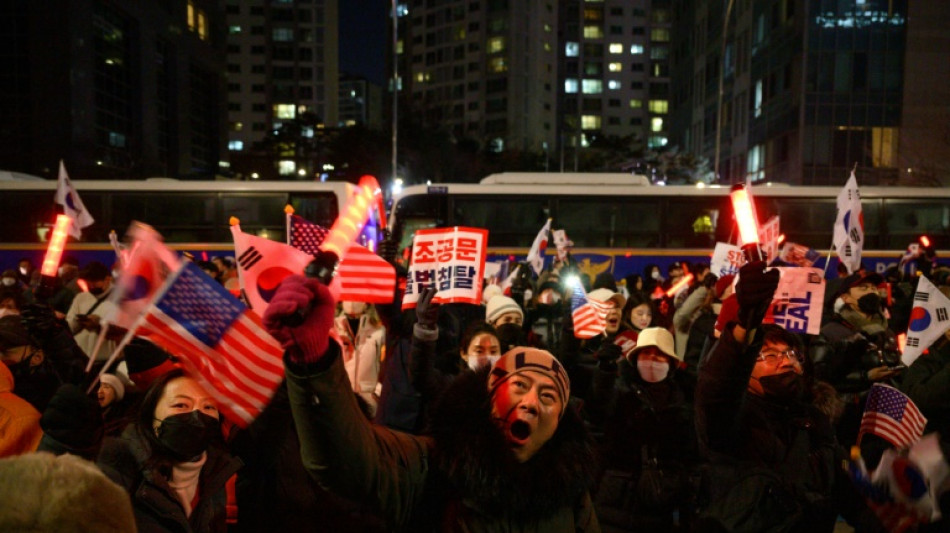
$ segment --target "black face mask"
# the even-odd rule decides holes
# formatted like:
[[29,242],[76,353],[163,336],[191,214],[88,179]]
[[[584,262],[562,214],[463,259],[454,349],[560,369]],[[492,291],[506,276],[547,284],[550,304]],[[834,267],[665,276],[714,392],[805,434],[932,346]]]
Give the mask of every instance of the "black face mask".
[[803,377],[795,372],[790,371],[779,374],[760,377],[759,381],[765,396],[771,399],[781,401],[795,401],[800,400],[804,392],[804,381]]
[[515,346],[527,346],[527,338],[522,328],[522,326],[514,323],[507,323],[496,328],[502,354]]
[[104,288],[98,287],[93,287],[89,289],[90,294],[96,296],[100,295],[104,292]]
[[14,379],[14,393],[32,405],[38,410],[42,412],[62,382],[49,361],[45,359],[37,365],[31,365],[34,354],[30,354],[19,362],[8,367]]
[[172,457],[180,461],[192,461],[196,459],[207,450],[210,444],[221,436],[219,421],[215,418],[199,411],[186,412],[169,416],[162,420],[156,431],[159,442]]
[[857,302],[859,310],[866,315],[880,314],[882,307],[882,299],[878,293],[874,292],[865,295],[859,298]]

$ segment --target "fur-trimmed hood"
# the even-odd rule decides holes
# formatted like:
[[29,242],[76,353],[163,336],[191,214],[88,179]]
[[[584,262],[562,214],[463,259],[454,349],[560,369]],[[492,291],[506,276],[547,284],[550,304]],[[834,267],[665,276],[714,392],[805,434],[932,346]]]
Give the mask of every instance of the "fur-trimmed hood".
[[433,459],[438,470],[465,505],[487,514],[526,524],[540,521],[566,507],[573,507],[592,488],[595,478],[595,454],[587,431],[575,410],[569,405],[552,438],[527,462],[519,463],[500,432],[491,421],[489,396],[487,388],[489,367],[475,372],[464,372],[449,386],[433,409],[430,423],[432,435],[436,443]]

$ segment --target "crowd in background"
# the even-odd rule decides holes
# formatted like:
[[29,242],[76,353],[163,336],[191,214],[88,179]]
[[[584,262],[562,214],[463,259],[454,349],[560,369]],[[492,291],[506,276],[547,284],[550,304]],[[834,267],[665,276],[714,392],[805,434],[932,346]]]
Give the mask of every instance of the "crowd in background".
[[[821,334],[809,337],[761,323],[778,274],[754,263],[735,275],[716,277],[705,264],[650,265],[641,273],[602,273],[591,280],[569,256],[534,276],[526,265],[508,288],[485,287],[482,305],[433,303],[434,290],[424,291],[415,309],[350,301],[336,302],[322,338],[294,337],[292,345],[304,354],[295,364],[320,365],[305,354],[335,351],[326,339],[334,338],[349,389],[366,421],[402,432],[451,443],[467,454],[493,453],[473,445],[481,437],[458,412],[481,412],[458,397],[479,372],[510,369],[504,354],[523,348],[521,359],[555,357],[553,382],[559,385],[558,367],[567,374],[569,398],[550,439],[564,455],[522,461],[547,467],[522,470],[501,458],[459,466],[439,453],[424,466],[445,473],[447,486],[460,495],[455,523],[471,523],[479,513],[506,514],[506,530],[542,530],[561,507],[543,508],[544,516],[516,513],[496,493],[527,508],[547,497],[558,503],[588,495],[592,511],[580,522],[578,509],[588,504],[573,504],[575,529],[613,531],[830,531],[843,520],[859,531],[886,530],[842,468],[858,438],[864,403],[873,383],[889,384],[908,395],[928,419],[926,433],[939,432],[945,457],[950,457],[946,432],[950,423],[950,330],[909,368],[902,365],[896,335],[906,331],[917,282],[923,274],[950,297],[950,269],[925,261],[915,273],[841,272],[827,283]],[[0,510],[0,530],[18,520],[48,521],[48,531],[128,531],[133,520],[139,531],[385,531],[415,523],[398,512],[337,490],[308,474],[322,458],[307,455],[320,433],[301,413],[294,384],[281,386],[262,415],[244,430],[221,417],[216,401],[175,364],[175,357],[140,337],[125,347],[117,365],[86,391],[124,332],[114,330],[100,340],[104,320],[117,304],[110,296],[120,271],[97,262],[81,265],[67,257],[50,294],[38,294],[39,276],[28,259],[0,276],[0,457],[15,458],[0,461],[0,499],[25,501],[17,517]],[[587,339],[575,337],[570,302],[575,282],[608,308],[604,333]],[[238,291],[236,267],[228,257],[198,264],[228,289]],[[890,444],[865,434],[859,449],[871,470]],[[532,490],[525,494],[479,478],[495,467]],[[82,498],[48,489],[56,476],[74,479]],[[398,449],[406,443],[377,436],[378,445]],[[694,275],[688,287],[670,295],[670,291],[687,274]],[[34,496],[63,506],[55,512],[29,499]],[[921,531],[943,531],[944,521],[916,526]],[[588,462],[582,470],[563,470],[568,462]],[[61,455],[76,455],[99,466],[94,468]],[[370,475],[354,465],[348,476]],[[88,529],[64,526],[82,520]],[[950,510],[946,494],[939,508]]]

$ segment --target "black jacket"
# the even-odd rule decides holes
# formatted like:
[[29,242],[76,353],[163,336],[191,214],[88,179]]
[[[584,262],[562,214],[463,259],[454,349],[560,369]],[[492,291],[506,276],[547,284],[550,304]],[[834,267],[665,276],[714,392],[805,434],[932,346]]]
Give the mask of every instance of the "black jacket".
[[134,426],[129,426],[122,437],[105,440],[97,463],[105,474],[129,493],[139,533],[226,533],[227,508],[226,483],[242,466],[241,461],[218,448],[209,448],[206,462],[202,468],[198,490],[199,500],[190,517],[186,517],[184,509],[162,474],[146,466],[150,455],[147,444],[137,433]]
[[757,340],[747,347],[734,340],[732,323],[726,328],[700,372],[696,393],[696,427],[701,451],[711,461],[705,486],[706,504],[703,519],[739,531],[799,531],[811,533],[831,532],[840,513],[859,531],[882,531],[880,524],[853,487],[841,464],[844,455],[837,443],[830,420],[814,406],[804,402],[778,403],[746,391],[762,340]]

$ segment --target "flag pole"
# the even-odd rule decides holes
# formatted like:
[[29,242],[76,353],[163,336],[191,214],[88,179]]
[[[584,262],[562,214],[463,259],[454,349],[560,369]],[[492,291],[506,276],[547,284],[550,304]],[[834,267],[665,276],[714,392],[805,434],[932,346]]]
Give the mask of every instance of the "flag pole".
[[103,322],[103,326],[101,329],[94,348],[89,356],[89,360],[85,369],[85,373],[89,373],[96,359],[96,356],[103,344],[110,326],[108,322]]

